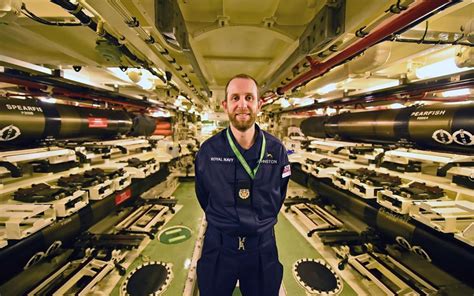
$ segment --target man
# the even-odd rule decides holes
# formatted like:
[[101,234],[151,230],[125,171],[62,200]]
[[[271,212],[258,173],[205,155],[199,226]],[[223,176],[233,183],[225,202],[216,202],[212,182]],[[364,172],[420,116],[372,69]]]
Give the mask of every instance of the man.
[[283,268],[279,261],[273,228],[277,221],[277,216],[285,197],[290,174],[291,174],[286,150],[280,141],[268,133],[261,130],[255,122],[263,101],[259,100],[257,81],[248,75],[239,74],[228,81],[226,88],[226,95],[222,105],[230,120],[230,126],[203,143],[196,157],[195,167],[196,173],[196,192],[200,205],[205,212],[208,224],[205,236],[202,254],[197,266],[198,286],[202,296],[217,295],[221,296],[232,295],[238,279],[241,292],[245,296],[268,296],[278,295],[283,273]]

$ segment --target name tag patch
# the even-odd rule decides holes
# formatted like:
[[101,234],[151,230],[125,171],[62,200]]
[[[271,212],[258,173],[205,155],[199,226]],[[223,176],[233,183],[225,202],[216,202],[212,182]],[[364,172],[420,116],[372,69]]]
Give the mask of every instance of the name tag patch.
[[264,159],[260,161],[260,163],[265,164],[278,164],[278,161],[273,159]]
[[234,159],[232,157],[228,158],[230,157],[210,157],[211,162],[223,162],[232,163]]
[[287,166],[284,166],[282,174],[282,178],[283,178],[287,177],[291,175],[291,166],[289,165],[285,165]]

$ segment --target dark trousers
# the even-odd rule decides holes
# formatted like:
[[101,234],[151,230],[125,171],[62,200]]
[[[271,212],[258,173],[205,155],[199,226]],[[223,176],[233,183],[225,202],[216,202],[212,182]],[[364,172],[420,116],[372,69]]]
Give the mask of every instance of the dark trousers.
[[206,233],[201,257],[197,264],[197,275],[199,291],[201,296],[212,296],[216,295],[223,296],[231,295],[235,287],[238,279],[241,292],[245,296],[278,296],[283,274],[283,267],[279,261],[273,229],[259,236],[231,236],[221,233],[220,231],[209,225]]

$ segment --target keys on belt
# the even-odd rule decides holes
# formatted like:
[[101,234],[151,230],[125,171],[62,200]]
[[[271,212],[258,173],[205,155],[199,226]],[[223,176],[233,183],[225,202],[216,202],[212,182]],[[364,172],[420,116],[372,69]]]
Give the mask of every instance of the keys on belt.
[[244,252],[245,248],[245,241],[246,237],[245,236],[241,237],[240,236],[238,237],[239,241],[238,250],[243,250]]
[[213,241],[218,243],[225,248],[240,252],[249,251],[257,249],[263,245],[267,245],[267,244],[275,241],[274,229],[269,229],[263,233],[259,235],[253,235],[241,234],[231,235],[224,233],[220,231],[216,228],[208,224],[208,228],[206,232],[206,236],[210,235],[209,236]]

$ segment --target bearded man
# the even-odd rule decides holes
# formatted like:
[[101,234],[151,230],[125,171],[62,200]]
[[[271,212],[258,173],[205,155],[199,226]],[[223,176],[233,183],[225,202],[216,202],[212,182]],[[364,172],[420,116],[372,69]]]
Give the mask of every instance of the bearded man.
[[283,267],[279,261],[275,238],[274,226],[277,222],[277,216],[285,197],[291,172],[286,150],[279,140],[261,129],[255,122],[262,105],[258,92],[258,85],[255,79],[245,74],[240,74],[231,78],[226,85],[225,96],[222,105],[229,118],[229,126],[203,143],[196,157],[195,166],[196,195],[201,206],[205,213],[208,224],[203,245],[202,254],[197,266],[198,286],[201,296],[232,295],[237,281],[243,296],[278,296],[283,274]]

